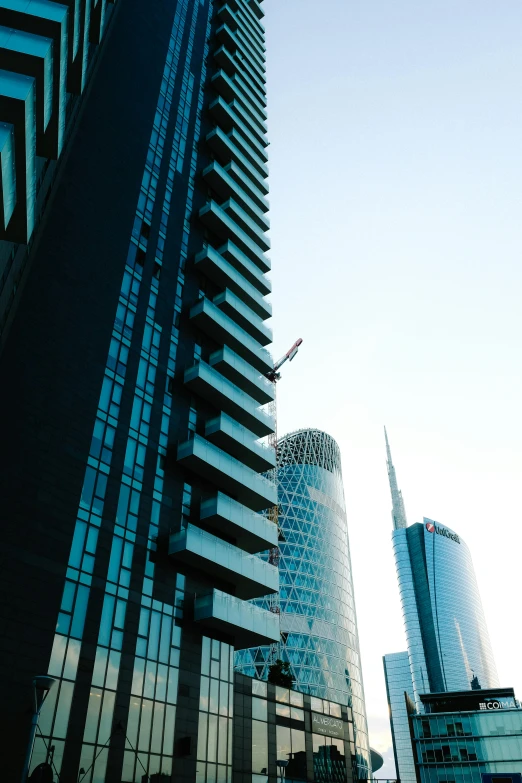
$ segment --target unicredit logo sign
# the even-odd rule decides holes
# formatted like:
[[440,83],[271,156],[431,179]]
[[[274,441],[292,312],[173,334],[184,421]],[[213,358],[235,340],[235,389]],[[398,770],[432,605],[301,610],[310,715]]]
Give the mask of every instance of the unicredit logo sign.
[[427,531],[431,533],[436,533],[444,536],[451,539],[460,545],[460,540],[458,535],[451,532],[445,528],[435,525],[434,523],[428,522],[426,526]]

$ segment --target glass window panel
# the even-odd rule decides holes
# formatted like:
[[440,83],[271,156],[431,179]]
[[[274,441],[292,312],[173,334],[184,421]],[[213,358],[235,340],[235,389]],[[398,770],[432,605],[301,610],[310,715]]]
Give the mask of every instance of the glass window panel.
[[295,720],[304,721],[304,711],[295,707],[291,706],[293,707],[290,707],[290,717]]
[[95,762],[94,767],[92,778],[92,783],[105,783],[105,776],[108,757],[108,748],[104,748],[103,750],[99,751],[99,755],[97,757]]
[[152,612],[150,628],[148,651],[148,657],[155,659],[157,660],[159,644],[159,638],[161,619],[161,614],[158,612]]
[[144,690],[144,694],[143,694],[145,698],[154,698],[157,665],[155,662],[147,660],[145,669]]
[[292,755],[286,771],[286,779],[301,780],[306,780],[307,775],[306,764],[305,741],[305,732],[303,731],[292,729],[291,733]]
[[252,682],[252,694],[262,697],[267,697],[267,683],[259,680],[254,679]]
[[116,690],[118,681],[119,670],[121,657],[121,653],[114,650],[110,650],[105,684],[108,689]]
[[209,707],[209,689],[210,681],[208,677],[202,675],[201,679],[200,694],[200,710],[208,711]]
[[252,698],[252,717],[256,720],[267,721],[267,701],[262,699],[256,698]]
[[151,753],[161,753],[163,737],[163,728],[165,709],[165,705],[160,702],[155,702],[154,704],[153,725],[151,741]]
[[209,717],[208,742],[208,760],[212,762],[216,762],[217,752],[217,733],[218,719],[217,715],[210,714]]
[[333,703],[330,702],[330,715],[334,717],[341,718],[342,714],[341,705]]
[[219,662],[217,661],[212,660],[211,663],[211,677],[218,679],[219,679],[220,673],[220,669]]
[[56,631],[62,634],[68,634],[71,622],[71,615],[65,614],[60,612],[58,616],[57,626],[56,627]]
[[62,681],[60,688],[60,692],[53,731],[54,736],[61,739],[65,739],[66,736],[72,698],[74,687],[74,683],[66,681]]
[[163,753],[171,757],[173,753],[175,720],[175,707],[170,705],[166,705],[165,712],[165,720],[163,744]]
[[80,569],[81,558],[83,553],[85,538],[87,530],[87,523],[78,520],[76,523],[69,559],[69,565],[74,568]]
[[126,611],[126,601],[118,600],[116,604],[116,608],[114,620],[114,624],[115,628],[122,629],[124,628],[125,617]]
[[268,770],[268,743],[267,724],[253,719],[252,726],[252,772],[259,774],[267,774]]
[[39,728],[42,734],[48,736],[51,734],[52,724],[57,699],[59,692],[59,684],[57,683],[49,692],[47,698],[46,698],[41,710],[39,720]]
[[145,665],[145,660],[140,658],[135,658],[132,686],[131,687],[131,693],[141,696],[143,692],[144,673]]
[[210,683],[210,690],[209,711],[212,712],[217,713],[218,709],[218,699],[219,685],[219,681],[211,678]]
[[201,670],[202,674],[209,675],[210,673],[210,639],[207,637],[203,637],[202,642],[202,665]]
[[148,636],[148,628],[150,616],[150,610],[142,607],[140,613],[140,618],[139,625],[138,634],[142,636]]
[[149,748],[152,719],[153,702],[145,699],[142,702],[141,719],[139,733],[138,746],[139,750],[148,752]]
[[290,692],[288,689],[280,687],[281,686],[276,686],[276,701],[283,703],[289,703],[290,699]]
[[73,608],[74,599],[76,587],[74,583],[70,581],[66,581],[65,585],[61,604],[61,608],[63,611],[71,613]]
[[[96,750],[95,745],[88,745],[84,744],[82,747],[80,759],[80,768],[87,770],[91,768]],[[84,780],[88,780],[87,776]],[[85,781],[81,782],[85,783]]]
[[174,704],[177,702],[178,680],[179,674],[179,670],[173,667],[169,667],[168,677],[167,698],[167,702]]
[[167,615],[163,615],[162,620],[159,655],[159,659],[162,663],[169,664],[169,656],[172,628],[172,618]]
[[218,751],[218,763],[222,764],[226,764],[227,760],[227,755],[228,741],[227,737],[228,719],[225,717],[219,717]]
[[129,741],[133,749],[136,749],[141,704],[141,700],[135,697],[131,696],[129,708],[127,727],[126,733]]
[[104,691],[103,703],[100,721],[98,740],[99,744],[104,745],[110,738],[112,731],[113,716],[115,699],[115,693],[112,691]]
[[[174,623],[172,630],[172,645],[180,648],[181,642],[181,627],[175,624]],[[205,645],[203,643],[203,650],[205,649]],[[202,641],[205,642],[205,637]],[[202,673],[209,673],[207,671]]]
[[196,768],[196,783],[206,783],[206,763],[199,761]]
[[208,714],[200,712],[199,717],[198,739],[197,750],[197,759],[202,761],[206,760],[207,756],[207,734]]
[[122,781],[125,781],[127,783],[132,783],[134,780],[134,764],[135,758],[133,753],[127,750],[124,754],[124,759],[122,771]]
[[170,655],[170,666],[174,666],[179,668],[180,650],[176,648],[171,648]]
[[290,718],[290,709],[291,711],[290,705],[286,704],[284,704],[276,703],[276,715],[282,716],[283,717]]
[[297,707],[303,707],[303,694],[291,690],[287,693],[289,693],[290,700],[290,704]]
[[63,674],[63,678],[74,680],[76,677],[81,643],[77,640],[70,639],[68,645]]
[[48,673],[53,676],[57,677],[61,677],[64,658],[67,645],[67,637],[57,634],[54,637],[53,645]]
[[219,714],[224,716],[228,715],[229,688],[228,682],[220,681],[219,706]]
[[218,764],[217,769],[217,783],[226,783],[227,779],[227,767],[224,765]]
[[123,632],[115,629],[112,633],[111,640],[111,647],[117,650],[121,650],[122,646],[123,638]]
[[157,674],[156,681],[156,689],[155,698],[160,701],[165,701],[166,699],[167,688],[168,668],[165,664],[158,664]]
[[211,658],[219,661],[220,655],[220,643],[217,639],[212,639],[211,652]]
[[221,654],[220,673],[220,678],[228,682],[230,678],[230,670],[229,645],[222,644]]
[[276,727],[277,747],[277,770],[278,778],[284,779],[286,769],[290,761],[291,755],[291,748],[290,729],[279,725]]
[[115,596],[105,595],[100,625],[99,638],[99,643],[105,646],[109,646],[109,643],[112,626],[112,620],[115,603]]
[[172,756],[163,756],[161,762],[161,769],[162,775],[168,778],[172,775]]

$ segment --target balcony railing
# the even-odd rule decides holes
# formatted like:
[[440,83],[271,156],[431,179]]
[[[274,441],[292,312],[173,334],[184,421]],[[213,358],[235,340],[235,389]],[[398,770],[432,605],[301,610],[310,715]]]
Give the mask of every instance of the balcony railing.
[[272,314],[272,306],[250,282],[216,250],[210,246],[208,246],[195,257],[195,264],[198,269],[220,287],[227,288],[234,292],[239,297],[262,319],[269,319]]
[[197,434],[192,439],[179,445],[177,455],[178,462],[206,479],[218,489],[230,495],[254,511],[260,511],[276,504],[277,500],[277,486],[239,461]]
[[217,409],[225,412],[253,432],[258,437],[264,437],[274,431],[274,420],[263,410],[259,406],[256,401],[217,370],[206,363],[201,361],[186,370],[184,376],[185,385],[192,391],[207,400]]
[[261,231],[269,231],[270,223],[265,213],[268,209],[268,204],[262,195],[253,191],[253,186],[237,166],[231,162],[224,168],[215,159],[203,172],[204,179],[217,194],[225,200],[233,198],[256,224]]
[[247,600],[277,592],[279,585],[277,568],[262,560],[255,555],[249,554],[217,537],[189,523],[185,529],[171,535],[169,541],[169,557],[182,566],[186,566],[202,572],[213,578],[232,585],[238,598]]
[[206,136],[206,140],[210,147],[215,153],[224,167],[231,162],[234,162],[252,182],[253,186],[258,189],[263,196],[268,195],[268,187],[265,181],[266,177],[259,174],[240,150],[226,134],[219,128],[215,128]]
[[238,547],[246,552],[255,553],[277,546],[278,536],[277,526],[264,516],[253,511],[221,492],[217,492],[215,496],[202,502],[200,508],[200,521],[204,527],[235,540]]
[[242,329],[230,318],[208,299],[204,298],[190,309],[190,320],[207,334],[218,344],[227,345],[261,373],[265,374],[271,370],[273,365],[269,352],[264,348],[246,332]]
[[280,640],[279,616],[275,614],[215,589],[208,595],[196,596],[194,606],[194,619],[203,626],[234,637],[234,648],[241,649],[270,644]]
[[247,332],[258,342],[263,345],[269,345],[272,341],[272,330],[263,323],[262,319],[245,304],[237,295],[227,289],[223,292],[215,297],[212,301],[225,313],[230,317],[242,328]]
[[257,472],[263,473],[274,468],[276,460],[274,448],[258,442],[256,435],[226,414],[222,413],[218,416],[206,422],[205,431],[205,437],[243,463]]
[[274,385],[262,375],[258,373],[246,362],[229,348],[225,346],[224,348],[211,354],[209,361],[211,366],[216,368],[222,375],[230,380],[236,386],[244,391],[251,397],[259,403],[264,404],[271,402],[274,398]]

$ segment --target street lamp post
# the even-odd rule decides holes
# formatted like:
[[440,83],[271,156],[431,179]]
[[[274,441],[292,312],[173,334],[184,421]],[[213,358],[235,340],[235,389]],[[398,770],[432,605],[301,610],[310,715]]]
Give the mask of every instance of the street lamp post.
[[21,783],[26,783],[28,777],[31,759],[37,730],[39,715],[44,702],[48,694],[55,682],[55,678],[47,675],[34,676],[33,682],[34,702],[34,710],[31,723],[31,727],[22,776]]

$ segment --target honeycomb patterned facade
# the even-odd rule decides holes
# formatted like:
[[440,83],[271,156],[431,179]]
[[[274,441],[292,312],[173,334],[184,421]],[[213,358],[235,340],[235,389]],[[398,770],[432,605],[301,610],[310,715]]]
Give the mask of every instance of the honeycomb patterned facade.
[[[279,441],[278,452],[280,550],[280,596],[281,642],[278,657],[290,662],[296,690],[352,706],[356,731],[357,766],[359,778],[367,778],[370,767],[368,737],[344,496],[339,448],[332,438],[319,430],[305,429],[288,435]],[[236,668],[246,675],[267,679],[271,652],[269,646],[241,650],[236,655]],[[258,603],[268,607],[268,599],[262,599]]]

